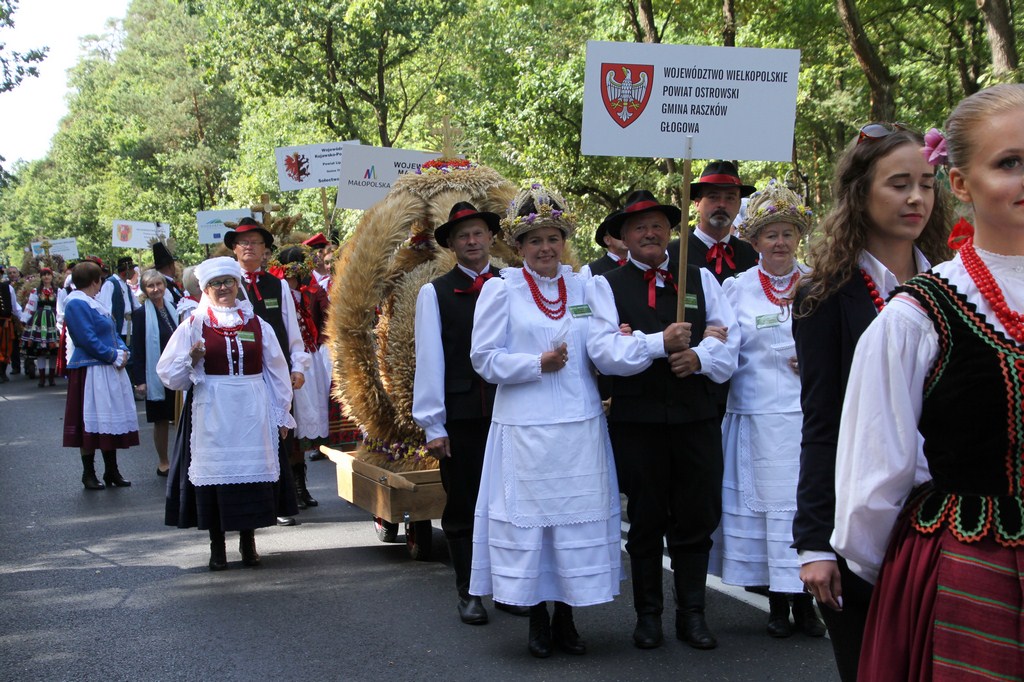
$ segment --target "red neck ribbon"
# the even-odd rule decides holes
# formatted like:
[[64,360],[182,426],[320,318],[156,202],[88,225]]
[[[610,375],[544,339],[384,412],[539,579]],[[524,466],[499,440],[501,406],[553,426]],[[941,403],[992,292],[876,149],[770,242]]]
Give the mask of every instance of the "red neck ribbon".
[[708,252],[706,256],[706,261],[708,264],[715,263],[715,274],[722,274],[722,265],[723,259],[730,269],[735,270],[735,263],[733,258],[734,252],[732,245],[717,242]]
[[651,268],[644,272],[644,279],[648,284],[648,304],[651,309],[656,308],[656,278],[659,273],[661,275],[666,285],[671,285],[678,294],[678,287],[669,271],[661,269]]

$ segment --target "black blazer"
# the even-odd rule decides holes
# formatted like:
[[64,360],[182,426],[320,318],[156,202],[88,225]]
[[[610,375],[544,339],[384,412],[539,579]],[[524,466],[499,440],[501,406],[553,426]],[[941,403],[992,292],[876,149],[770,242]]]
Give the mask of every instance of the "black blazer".
[[[878,313],[858,272],[854,271],[837,292],[819,304],[809,317],[793,319],[793,330],[801,380],[801,402],[803,421],[799,477],[797,493],[797,509],[793,524],[794,549],[813,551],[833,551],[829,542],[834,526],[836,490],[834,480],[837,444],[842,406],[855,348],[859,338]],[[797,294],[793,309],[797,312],[807,292],[802,288]]]
[[[131,313],[132,323],[131,352],[131,360],[127,368],[133,385],[135,386],[146,383],[146,304],[144,301],[141,306]],[[165,325],[161,325],[160,333],[160,350],[164,350],[175,328],[168,329]],[[172,315],[172,323],[176,321]],[[154,364],[159,358],[153,360]]]

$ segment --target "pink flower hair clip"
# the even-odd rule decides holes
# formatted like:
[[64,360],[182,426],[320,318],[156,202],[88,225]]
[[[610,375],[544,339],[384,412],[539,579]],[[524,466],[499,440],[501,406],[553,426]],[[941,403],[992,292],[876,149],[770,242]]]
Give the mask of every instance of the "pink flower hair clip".
[[941,165],[946,166],[949,162],[946,139],[941,131],[936,128],[932,128],[924,134],[924,145],[922,152],[926,161],[933,166]]

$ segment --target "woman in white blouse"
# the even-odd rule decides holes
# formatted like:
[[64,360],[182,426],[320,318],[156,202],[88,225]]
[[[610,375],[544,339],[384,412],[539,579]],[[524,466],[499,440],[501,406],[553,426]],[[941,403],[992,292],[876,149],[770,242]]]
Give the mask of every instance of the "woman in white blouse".
[[292,390],[287,363],[272,328],[254,313],[250,302],[236,299],[242,274],[239,264],[232,258],[222,257],[206,260],[195,269],[203,294],[194,313],[173,332],[155,369],[164,386],[173,390],[188,391],[171,463],[164,523],[184,528],[194,527],[209,530],[211,551],[210,571],[226,569],[225,531],[239,531],[241,560],[245,566],[257,566],[262,562],[255,546],[254,528],[277,525],[277,486],[280,476],[278,441],[296,424],[290,413]]
[[[502,223],[505,239],[523,255],[524,267],[507,269],[484,285],[475,311],[471,353],[472,365],[484,380],[498,385],[477,504],[470,592],[475,595],[493,594],[495,601],[531,607],[529,652],[536,657],[550,656],[553,644],[571,654],[583,654],[586,649],[575,628],[571,607],[608,602],[620,591],[620,502],[611,449],[592,364],[585,349],[591,312],[584,297],[584,281],[560,262],[566,239],[576,227],[561,198],[536,184],[518,194]],[[546,602],[555,601],[553,618],[549,621]]]
[[795,260],[799,240],[811,228],[811,213],[798,195],[773,180],[765,189],[752,196],[740,231],[760,255],[759,265],[723,282],[723,290],[737,316],[741,341],[738,367],[732,378],[723,428],[724,473],[720,555],[722,559],[720,574],[726,584],[769,587],[770,612],[767,630],[771,637],[791,636],[790,598],[796,627],[811,636],[821,637],[826,632],[814,609],[811,594],[805,593],[799,576],[800,564],[796,550],[792,548],[792,523],[796,508],[796,488],[799,469],[801,425],[800,385],[789,304],[797,283],[807,269]]
[[[1020,679],[1024,676],[1021,609],[1024,604],[1024,453],[1020,440],[1024,430],[1024,224],[1024,84],[1006,84],[983,90],[962,101],[946,122],[946,141],[933,130],[929,156],[939,163],[948,144],[949,180],[955,196],[972,207],[973,228],[964,220],[955,226],[950,241],[960,253],[953,259],[907,282],[862,336],[855,353],[842,416],[836,467],[837,500],[832,544],[858,575],[875,584],[860,661],[861,680]],[[922,436],[927,480],[921,487],[917,453]]]

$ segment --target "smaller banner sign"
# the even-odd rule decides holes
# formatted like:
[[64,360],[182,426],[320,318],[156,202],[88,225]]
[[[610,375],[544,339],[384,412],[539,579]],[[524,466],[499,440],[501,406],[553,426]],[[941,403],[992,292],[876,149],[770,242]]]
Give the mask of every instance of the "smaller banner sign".
[[171,227],[169,223],[114,220],[112,226],[112,246],[119,248],[125,248],[146,249],[150,248],[150,241],[156,238],[166,239],[170,234]]
[[244,217],[253,217],[250,209],[223,209],[221,210],[199,211],[196,216],[200,244],[213,244],[222,243],[224,234],[232,228],[226,227],[224,223],[229,222],[237,223]]
[[275,148],[275,153],[280,189],[284,191],[323,187],[335,187],[338,183],[339,173],[344,149],[349,145],[359,145],[358,139],[349,141]]
[[[60,239],[48,240],[49,244],[49,253],[52,255],[58,255],[63,257],[65,261],[72,260],[76,260],[80,258],[76,238],[64,238]],[[36,257],[40,257],[45,255],[42,241],[31,243],[32,254]]]

